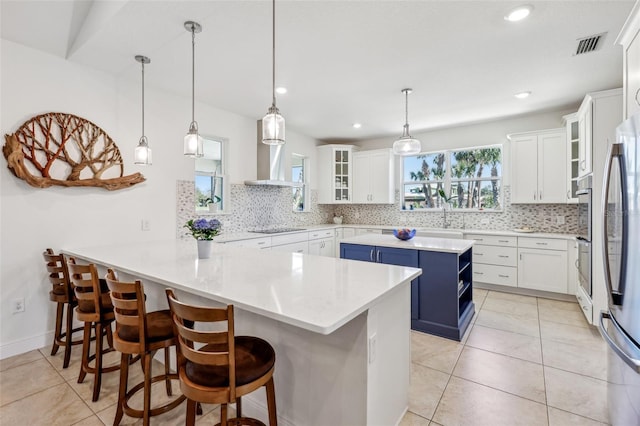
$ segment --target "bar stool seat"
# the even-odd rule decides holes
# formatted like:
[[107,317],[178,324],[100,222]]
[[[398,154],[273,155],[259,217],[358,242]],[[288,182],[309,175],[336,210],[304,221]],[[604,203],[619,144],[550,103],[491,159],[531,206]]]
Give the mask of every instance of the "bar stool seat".
[[[56,254],[51,248],[47,248],[43,253],[43,257],[46,263],[46,268],[49,273],[49,279],[52,285],[49,295],[49,299],[57,304],[56,311],[56,319],[51,356],[55,355],[61,346],[65,348],[63,364],[63,368],[67,368],[69,364],[70,360],[72,346],[83,344],[83,339],[79,338],[73,341],[73,333],[82,331],[84,327],[79,327],[73,328],[73,310],[77,305],[77,301],[70,280],[67,266],[63,254]],[[64,331],[62,330],[63,322],[65,322],[65,327]]]
[[[178,380],[178,375],[170,372],[170,360],[169,351],[172,346],[176,346],[177,341],[174,332],[173,322],[170,310],[160,310],[147,313],[145,305],[144,289],[141,281],[127,282],[119,281],[113,269],[109,269],[105,278],[110,291],[110,296],[114,311],[116,323],[116,331],[114,335],[114,344],[116,349],[122,353],[120,367],[120,381],[116,414],[114,420],[114,426],[119,425],[124,414],[133,417],[142,418],[145,426],[149,425],[151,417],[168,412],[182,403],[186,399],[183,394],[160,406],[151,408],[151,385],[156,382],[165,381],[167,396],[172,396],[171,379]],[[143,361],[144,380],[128,390],[128,379],[129,365],[134,355],[139,356]],[[152,360],[156,350],[164,349],[164,374],[153,376],[152,371]],[[129,404],[130,399],[141,389],[144,394],[143,410],[132,408]]]

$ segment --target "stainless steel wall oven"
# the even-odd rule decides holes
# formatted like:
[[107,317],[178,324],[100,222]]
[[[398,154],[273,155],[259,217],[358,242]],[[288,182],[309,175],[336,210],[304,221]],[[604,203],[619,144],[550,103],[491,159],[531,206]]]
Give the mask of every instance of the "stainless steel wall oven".
[[578,181],[578,190],[576,193],[578,196],[578,233],[577,237],[578,247],[578,253],[577,264],[579,275],[579,282],[585,293],[592,298],[592,252],[591,248],[592,212],[592,175],[588,174]]

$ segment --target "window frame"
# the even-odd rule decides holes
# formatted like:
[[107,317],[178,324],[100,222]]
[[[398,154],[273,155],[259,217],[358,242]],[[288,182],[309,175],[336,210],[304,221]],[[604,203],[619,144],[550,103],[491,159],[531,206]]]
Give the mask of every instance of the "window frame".
[[[228,149],[228,139],[220,137],[208,135],[201,135],[204,145],[207,141],[220,143],[221,155],[219,173],[217,167],[215,172],[197,171],[197,158],[194,164],[194,200],[193,205],[194,212],[198,215],[223,215],[231,213],[231,205],[229,180],[227,175],[228,163],[227,153]],[[222,207],[214,211],[207,209],[199,209],[195,200],[196,194],[195,181],[198,176],[206,176],[211,177],[215,176],[216,179],[219,179],[222,198]]]
[[[303,209],[301,210],[293,208],[292,204],[292,211],[295,213],[304,213],[310,211],[310,199],[309,182],[308,178],[309,174],[310,158],[304,154],[292,153],[291,155],[291,159],[296,158],[300,159],[302,161],[303,175],[303,179],[301,185],[294,185],[292,189],[292,198],[294,191],[298,188],[302,188],[302,197]],[[293,174],[293,160],[289,171]],[[297,183],[297,181],[292,177],[292,182]]]
[[[487,145],[446,149],[422,152],[412,157],[435,155],[441,154],[444,155],[444,175],[442,179],[436,178],[435,177],[428,180],[405,180],[405,164],[404,157],[400,157],[400,165],[399,169],[400,173],[400,211],[436,211],[446,206],[441,197],[437,196],[433,207],[415,208],[406,208],[405,195],[405,188],[409,185],[418,185],[427,184],[436,185],[436,195],[440,183],[448,198],[453,199],[453,185],[459,182],[465,183],[486,182],[497,181],[500,189],[498,199],[499,208],[473,207],[449,207],[452,211],[459,212],[500,212],[504,210],[504,193],[503,189],[504,175],[504,144],[492,144]],[[452,171],[451,156],[457,152],[481,150],[481,149],[500,148],[500,173],[497,178],[489,177],[464,177],[459,178],[453,177]],[[481,190],[477,196],[480,196]]]

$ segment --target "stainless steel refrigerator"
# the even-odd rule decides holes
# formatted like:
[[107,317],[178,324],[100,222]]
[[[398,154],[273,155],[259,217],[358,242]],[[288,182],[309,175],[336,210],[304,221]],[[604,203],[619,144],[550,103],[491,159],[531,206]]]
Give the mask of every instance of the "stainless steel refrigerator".
[[611,424],[615,426],[640,425],[640,114],[636,114],[621,124],[616,131],[616,142],[610,148],[604,177],[603,194],[603,249],[605,277],[609,300],[608,312],[601,312],[599,326],[601,334],[608,344],[608,403]]

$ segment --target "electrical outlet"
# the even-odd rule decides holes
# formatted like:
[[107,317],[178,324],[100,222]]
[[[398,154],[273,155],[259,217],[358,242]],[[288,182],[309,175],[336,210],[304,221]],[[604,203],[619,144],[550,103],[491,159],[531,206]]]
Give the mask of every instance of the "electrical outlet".
[[141,222],[141,230],[144,231],[150,231],[150,223],[149,219],[142,219]]
[[376,356],[377,334],[375,333],[370,336],[368,341],[369,345],[369,364],[373,363],[375,361],[376,357]]
[[12,300],[12,313],[17,313],[24,312],[25,310],[25,302],[24,298],[16,298]]

